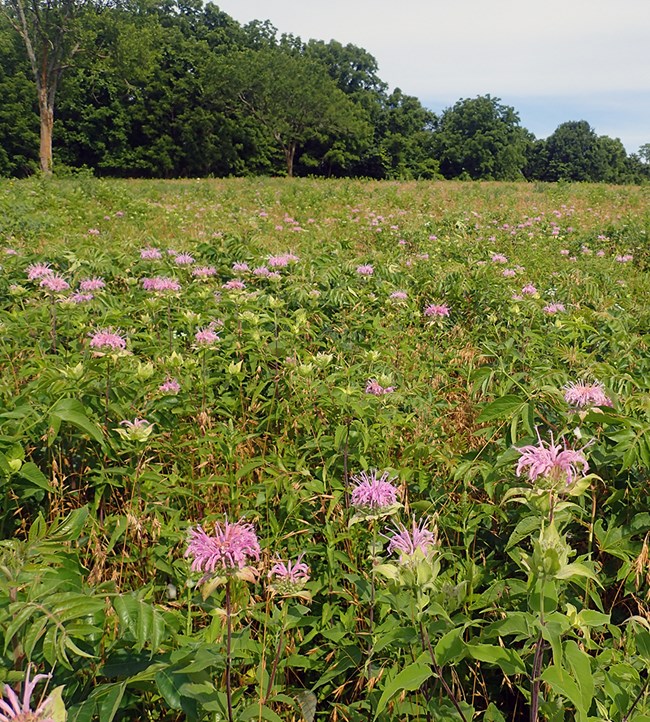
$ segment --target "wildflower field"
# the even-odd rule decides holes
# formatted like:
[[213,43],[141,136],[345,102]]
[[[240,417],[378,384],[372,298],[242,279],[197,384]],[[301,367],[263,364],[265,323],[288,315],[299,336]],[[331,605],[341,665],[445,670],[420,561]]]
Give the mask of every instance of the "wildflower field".
[[79,178],[0,182],[0,482],[0,680],[5,684],[0,720],[91,720],[331,722],[560,720],[638,722],[650,721],[650,349],[650,192],[648,187],[434,182],[386,182],[244,179],[185,181],[114,181]]

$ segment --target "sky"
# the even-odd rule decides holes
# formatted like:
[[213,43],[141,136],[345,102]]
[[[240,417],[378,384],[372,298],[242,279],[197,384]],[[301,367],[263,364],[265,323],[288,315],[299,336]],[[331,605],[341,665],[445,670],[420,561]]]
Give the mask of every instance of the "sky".
[[519,112],[521,124],[540,138],[548,137],[561,122],[586,119],[598,134],[621,139],[629,153],[637,150],[641,144],[650,143],[650,0],[326,0],[213,0],[221,9],[242,24],[255,20],[270,20],[280,33],[292,33],[305,41],[311,38],[327,41],[332,39],[364,48],[377,59],[380,77],[389,87],[419,98],[423,105],[438,113],[461,99],[490,94]]

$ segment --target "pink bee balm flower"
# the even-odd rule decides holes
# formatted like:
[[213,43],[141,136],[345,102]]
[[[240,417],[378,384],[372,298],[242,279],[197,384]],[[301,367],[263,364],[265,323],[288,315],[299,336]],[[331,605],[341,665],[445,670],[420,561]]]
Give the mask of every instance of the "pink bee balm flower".
[[543,311],[547,314],[551,315],[555,314],[559,312],[563,312],[566,310],[564,304],[560,303],[554,303],[548,305],[543,308]]
[[629,254],[624,254],[626,255],[619,255],[615,257],[615,261],[616,261],[620,263],[625,263],[629,262],[633,260],[633,255]]
[[289,561],[285,562],[278,560],[274,563],[269,572],[268,576],[271,581],[270,586],[273,592],[283,595],[290,595],[300,591],[310,578],[310,570],[309,566],[301,561],[305,553],[301,553],[295,562]]
[[432,304],[424,308],[424,315],[430,317],[448,317],[450,313],[449,307],[445,304],[440,305]]
[[95,236],[100,234],[100,230],[96,228],[92,228],[88,229],[88,234],[91,235]]
[[493,263],[504,264],[508,262],[508,260],[506,256],[502,254],[496,253],[491,256],[491,260]]
[[516,276],[516,270],[514,269],[504,269],[502,272],[502,276],[505,277],[512,277]]
[[570,255],[570,251],[567,249],[561,249],[560,252],[560,254],[564,256],[568,256]]
[[213,345],[218,342],[219,342],[220,338],[216,332],[212,328],[208,327],[209,328],[201,329],[195,333],[195,340],[196,344],[202,347],[208,347]]
[[567,384],[564,388],[565,392],[564,397],[565,401],[570,405],[577,408],[586,408],[598,406],[603,406],[610,407],[613,405],[611,400],[605,392],[603,385],[599,382],[590,383],[580,382],[574,382]]
[[267,263],[268,267],[275,268],[288,266],[289,261],[286,255],[280,255],[276,256],[269,256]]
[[40,287],[46,288],[48,290],[54,292],[62,292],[68,290],[70,286],[64,278],[57,274],[52,274],[43,277],[39,283]]
[[213,536],[208,535],[200,525],[190,529],[188,547],[184,556],[193,558],[191,566],[192,571],[201,571],[209,574],[217,570],[226,572],[243,568],[250,559],[258,560],[260,556],[260,547],[253,525],[241,520],[232,524],[226,520],[222,524],[216,521],[214,525],[215,532]]
[[149,291],[162,293],[169,292],[177,292],[181,290],[181,286],[179,282],[174,279],[166,277],[159,276],[152,278],[146,278],[142,280],[142,285],[144,290]]
[[91,279],[87,279],[80,281],[79,286],[80,291],[87,292],[97,291],[103,289],[106,285],[104,280],[101,278],[95,277]]
[[79,304],[88,302],[94,299],[94,295],[91,293],[81,293],[77,292],[68,297],[67,301],[75,304]]
[[245,289],[245,283],[239,279],[232,279],[222,285],[222,288],[228,290],[241,290]]
[[195,260],[190,254],[186,253],[180,253],[175,256],[174,261],[177,265],[189,265],[194,264]]
[[550,444],[539,439],[539,445],[527,445],[516,449],[521,455],[516,468],[516,475],[521,476],[522,472],[527,471],[529,481],[534,484],[539,477],[555,485],[560,483],[566,488],[572,486],[578,478],[585,476],[589,468],[588,463],[582,451],[575,451],[559,445],[555,445],[552,436]]
[[32,264],[27,267],[27,276],[28,280],[36,280],[53,274],[54,272],[47,263],[35,263],[37,264]]
[[192,277],[203,278],[211,277],[217,274],[217,269],[213,267],[209,266],[200,266],[202,267],[197,267],[192,270]]
[[396,525],[396,533],[390,538],[388,548],[389,553],[399,553],[399,559],[400,563],[408,563],[412,561],[417,552],[426,557],[430,555],[437,543],[437,534],[435,530],[428,529],[426,520],[422,520],[418,525],[413,518],[412,527],[410,530],[404,525],[400,523]]
[[381,396],[386,394],[391,393],[396,389],[392,386],[383,388],[376,379],[370,379],[367,383],[365,389],[365,393],[377,396]]
[[100,352],[107,353],[113,351],[121,351],[126,349],[126,342],[125,338],[109,329],[105,329],[103,330],[99,330],[92,334],[90,342],[90,347]]
[[390,298],[397,300],[406,300],[408,296],[406,292],[402,291],[395,291],[390,294]]
[[140,257],[145,260],[157,260],[162,258],[162,253],[158,248],[148,247],[140,250]]
[[51,698],[46,699],[33,711],[31,707],[31,698],[38,682],[43,679],[51,679],[51,674],[38,674],[30,680],[30,668],[28,667],[23,685],[22,700],[16,692],[7,684],[4,688],[4,698],[0,698],[0,722],[9,722],[13,720],[17,722],[53,722],[52,718],[47,716]]
[[374,266],[367,264],[365,265],[359,265],[356,269],[357,274],[364,276],[372,276],[374,273]]
[[235,262],[232,266],[232,270],[237,273],[244,272],[248,272],[250,269],[247,263],[243,262]]
[[368,510],[379,510],[388,508],[396,504],[397,500],[398,489],[393,485],[394,478],[390,478],[389,472],[384,472],[381,476],[377,476],[377,471],[366,472],[362,471],[360,474],[352,476],[352,481],[358,485],[353,489],[350,499],[351,506]]
[[537,294],[537,290],[535,286],[531,284],[528,284],[522,288],[521,293],[524,295],[533,295]]
[[260,266],[262,267],[257,267],[252,270],[253,274],[257,276],[263,277],[267,277],[269,276],[271,272],[269,270],[266,266]]
[[180,385],[178,381],[174,378],[168,377],[163,384],[159,385],[159,391],[163,393],[175,395],[180,391]]

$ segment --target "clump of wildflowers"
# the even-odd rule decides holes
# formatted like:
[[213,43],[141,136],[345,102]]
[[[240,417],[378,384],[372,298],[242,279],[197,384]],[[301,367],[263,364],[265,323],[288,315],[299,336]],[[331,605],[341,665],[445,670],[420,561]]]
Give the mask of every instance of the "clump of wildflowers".
[[101,278],[97,277],[93,277],[93,278],[80,281],[79,286],[79,290],[83,292],[91,292],[101,290],[106,286],[105,281]]
[[146,441],[153,431],[153,425],[146,420],[141,418],[137,418],[132,421],[128,420],[122,420],[119,425],[125,428],[116,428],[115,430],[120,436],[126,440],[142,443]]
[[179,282],[174,279],[166,277],[158,276],[158,277],[142,279],[143,290],[161,293],[170,292],[177,292],[181,290],[181,286]]
[[174,260],[175,264],[180,265],[190,265],[195,263],[195,258],[188,253],[180,253],[175,255]]
[[356,269],[356,273],[362,276],[372,276],[374,273],[374,267],[368,263],[363,265],[359,265]]
[[580,479],[585,477],[589,469],[588,462],[581,450],[576,451],[559,444],[555,444],[551,436],[551,442],[544,442],[540,436],[538,445],[527,445],[516,448],[520,455],[516,470],[516,475],[520,476],[525,472],[531,484],[540,483],[544,486],[561,491],[570,491]]
[[28,266],[26,270],[27,270],[27,276],[28,280],[36,280],[53,274],[54,272],[48,263],[36,263]]
[[172,395],[177,394],[180,390],[180,385],[178,381],[174,378],[168,377],[163,384],[160,385],[158,389],[161,393]]
[[200,571],[208,574],[216,572],[228,573],[244,569],[250,560],[259,560],[261,550],[253,525],[242,520],[230,524],[226,519],[223,524],[215,522],[213,535],[207,534],[200,525],[190,529],[188,547],[185,553],[185,557],[192,557],[191,571]]
[[40,286],[52,292],[59,293],[68,290],[70,287],[66,280],[62,276],[52,273],[42,277],[39,284]]
[[284,562],[278,559],[272,566],[268,574],[269,581],[269,587],[272,593],[287,597],[290,596],[304,596],[304,593],[300,594],[310,578],[310,569],[308,565],[302,561],[304,553],[301,553],[295,562],[290,561]]
[[126,340],[124,337],[110,329],[105,329],[94,332],[91,336],[90,347],[100,353],[107,353],[124,351],[126,348]]
[[392,386],[384,387],[375,379],[368,379],[365,389],[365,393],[368,394],[378,396],[382,396],[386,394],[392,393],[396,388]]
[[450,313],[449,307],[445,304],[431,304],[424,309],[424,315],[428,317],[440,317],[438,318],[448,317]]
[[213,276],[217,274],[217,269],[211,266],[201,266],[193,269],[192,272],[192,276],[198,278],[208,278]]
[[553,315],[557,313],[563,312],[566,310],[564,304],[560,303],[552,303],[543,307],[543,312],[549,315]]
[[581,382],[572,382],[564,386],[564,398],[567,403],[573,407],[580,409],[602,406],[610,407],[613,405],[611,400],[605,392],[603,385],[599,382],[587,383],[583,381]]
[[429,529],[426,518],[417,523],[414,518],[410,529],[400,522],[396,526],[395,533],[389,539],[388,551],[399,555],[399,563],[405,565],[416,564],[423,559],[430,558],[437,548],[437,528]]
[[214,326],[211,324],[206,328],[198,330],[195,334],[195,341],[197,346],[204,348],[208,348],[213,346],[220,341],[220,337],[214,330]]
[[141,259],[148,260],[158,260],[162,258],[162,252],[157,248],[152,247],[148,247],[140,250],[140,255]]

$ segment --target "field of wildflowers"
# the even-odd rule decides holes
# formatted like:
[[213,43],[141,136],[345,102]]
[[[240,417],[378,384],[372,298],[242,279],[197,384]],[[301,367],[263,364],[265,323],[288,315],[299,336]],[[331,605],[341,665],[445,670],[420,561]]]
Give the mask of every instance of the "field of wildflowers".
[[36,180],[0,183],[0,479],[4,503],[0,509],[0,720],[95,720],[362,721],[555,720],[638,722],[650,721],[650,351],[650,209],[648,188],[578,185],[331,182],[304,180],[103,181],[82,177],[47,182]]

